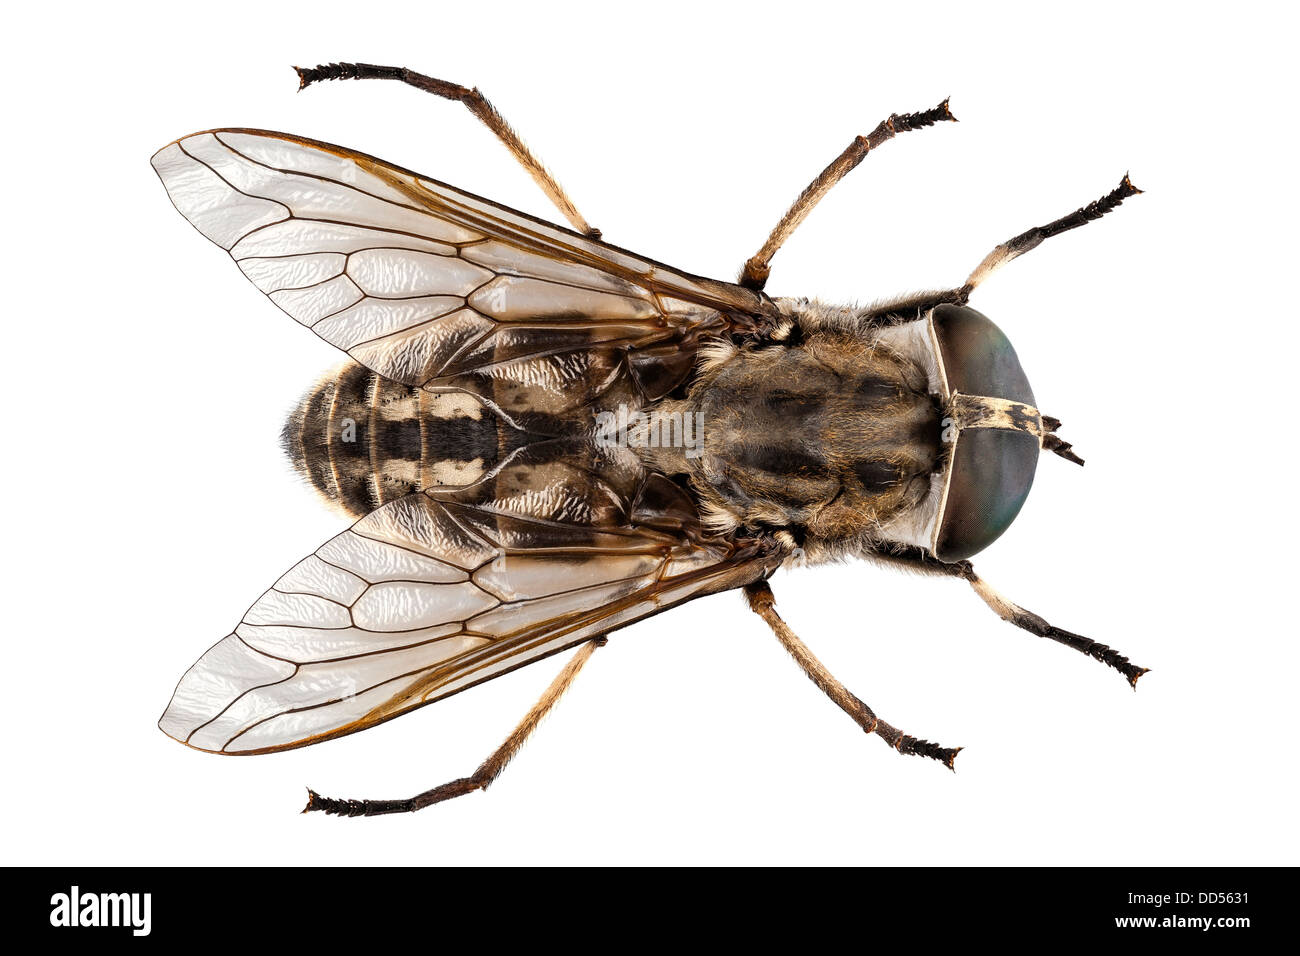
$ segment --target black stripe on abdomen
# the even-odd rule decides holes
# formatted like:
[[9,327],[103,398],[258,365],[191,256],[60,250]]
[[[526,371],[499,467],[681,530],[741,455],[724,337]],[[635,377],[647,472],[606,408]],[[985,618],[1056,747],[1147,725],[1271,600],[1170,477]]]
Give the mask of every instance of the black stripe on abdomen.
[[358,518],[395,499],[430,486],[457,486],[471,483],[516,449],[540,437],[512,426],[486,406],[464,393],[432,393],[388,380],[356,363],[350,363],[324,377],[308,392],[290,416],[282,434],[282,443],[294,466],[328,503]]

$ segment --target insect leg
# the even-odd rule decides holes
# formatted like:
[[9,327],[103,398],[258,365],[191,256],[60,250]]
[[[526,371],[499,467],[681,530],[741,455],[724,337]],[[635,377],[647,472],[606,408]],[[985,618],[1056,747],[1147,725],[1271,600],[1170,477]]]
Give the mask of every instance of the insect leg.
[[940,304],[965,305],[974,289],[1000,267],[1037,246],[1046,239],[1096,220],[1118,207],[1126,199],[1143,191],[1134,186],[1126,174],[1116,188],[1101,198],[1067,215],[1042,226],[1035,227],[995,247],[973,271],[962,286],[944,291],[920,293],[874,307],[864,318],[875,324],[894,324],[915,319]]
[[934,109],[916,113],[893,114],[882,122],[867,136],[860,135],[806,187],[777,225],[759,251],[746,262],[738,281],[742,286],[761,291],[769,277],[771,259],[783,244],[833,186],[859,165],[869,152],[900,133],[929,126],[941,121],[955,121],[946,99]]
[[1042,226],[1035,227],[997,246],[974,270],[961,288],[965,298],[985,279],[998,268],[1037,246],[1046,239],[1100,218],[1120,205],[1124,199],[1143,192],[1134,186],[1126,173],[1117,187],[1101,198],[1067,215]]
[[485,790],[495,780],[567,689],[597,648],[608,642],[604,636],[591,639],[581,647],[503,743],[468,777],[457,779],[405,800],[346,800],[323,797],[311,790],[304,813],[314,811],[350,816],[366,816],[415,811],[478,790]]
[[385,79],[396,80],[446,99],[460,102],[498,138],[538,184],[561,213],[577,230],[590,238],[599,238],[602,233],[587,222],[556,180],[537,158],[533,156],[524,143],[496,109],[476,88],[472,89],[421,74],[405,68],[358,63],[331,63],[309,68],[295,67],[300,80],[300,90],[318,81],[341,79]]
[[928,550],[912,546],[896,545],[885,551],[878,552],[873,556],[883,562],[926,573],[957,577],[967,581],[985,603],[1001,618],[1028,632],[1057,642],[1074,649],[1120,672],[1135,689],[1139,678],[1150,670],[1131,663],[1128,658],[1104,644],[1054,626],[1036,614],[1025,609],[1005,598],[976,574],[971,562],[965,560],[951,563],[940,561]]
[[751,609],[767,623],[783,646],[813,683],[858,724],[867,733],[875,733],[901,753],[927,756],[941,761],[953,770],[955,758],[962,748],[944,748],[934,743],[907,735],[878,718],[871,708],[853,694],[836,679],[793,632],[775,610],[773,592],[765,580],[745,586],[745,595]]

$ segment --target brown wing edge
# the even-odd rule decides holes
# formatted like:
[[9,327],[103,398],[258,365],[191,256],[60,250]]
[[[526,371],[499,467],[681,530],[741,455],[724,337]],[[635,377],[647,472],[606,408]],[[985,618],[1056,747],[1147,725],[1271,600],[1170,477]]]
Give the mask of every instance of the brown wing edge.
[[[207,134],[231,133],[271,137],[326,152],[356,162],[364,168],[376,166],[419,179],[547,229],[556,231],[574,240],[574,248],[589,246],[608,249],[617,254],[641,260],[656,269],[679,276],[703,288],[710,295],[700,303],[721,311],[731,320],[735,333],[750,333],[774,327],[779,320],[776,306],[765,293],[748,289],[736,283],[700,276],[599,239],[593,239],[567,227],[501,204],[487,198],[360,151],[298,135],[271,130],[241,127],[224,127],[196,131],[167,143],[152,155],[151,160],[164,150],[191,137]],[[418,196],[407,192],[433,215],[438,213]],[[683,295],[679,289],[674,294],[684,298],[700,299],[699,296]],[[574,256],[576,262],[590,265],[583,256]],[[279,170],[300,174],[300,170]]]
[[[757,540],[744,543],[729,557],[718,564],[674,579],[669,585],[675,589],[696,579],[705,585],[701,589],[643,615],[626,621],[600,633],[607,634],[651,618],[697,598],[742,587],[774,572],[784,558],[773,541]],[[592,640],[594,635],[587,634],[570,642],[491,673],[468,684],[416,704],[381,713],[382,707],[345,726],[283,745],[239,751],[213,750],[194,746],[163,731],[170,738],[195,751],[224,756],[253,756],[293,750],[360,732],[453,696],[529,665],[565,652]],[[619,603],[598,609],[607,616],[630,603],[642,600],[656,592],[651,588],[625,596]],[[594,620],[579,619],[583,628],[600,623],[598,618]],[[192,667],[177,681],[173,695]],[[161,731],[161,716],[158,722]]]

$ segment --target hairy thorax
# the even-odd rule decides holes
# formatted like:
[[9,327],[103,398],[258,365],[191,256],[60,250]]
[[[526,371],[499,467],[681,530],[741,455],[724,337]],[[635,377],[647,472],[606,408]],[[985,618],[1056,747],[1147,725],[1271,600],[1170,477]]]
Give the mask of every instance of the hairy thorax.
[[797,546],[828,554],[859,546],[892,520],[923,507],[941,459],[941,409],[922,363],[886,342],[814,315],[793,323],[783,342],[750,349],[721,348],[707,363],[687,402],[699,414],[704,436],[702,453],[685,463],[712,526],[780,530]]

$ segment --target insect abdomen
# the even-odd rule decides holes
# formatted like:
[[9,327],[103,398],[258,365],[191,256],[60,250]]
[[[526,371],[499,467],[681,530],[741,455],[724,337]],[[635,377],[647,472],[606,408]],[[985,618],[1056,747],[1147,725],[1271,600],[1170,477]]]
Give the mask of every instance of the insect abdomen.
[[475,481],[500,460],[503,448],[518,444],[519,431],[503,423],[487,406],[465,392],[431,392],[394,382],[356,363],[347,363],[324,377],[308,391],[285,424],[281,443],[296,468],[328,503],[356,519],[391,501],[427,487],[464,485]]

